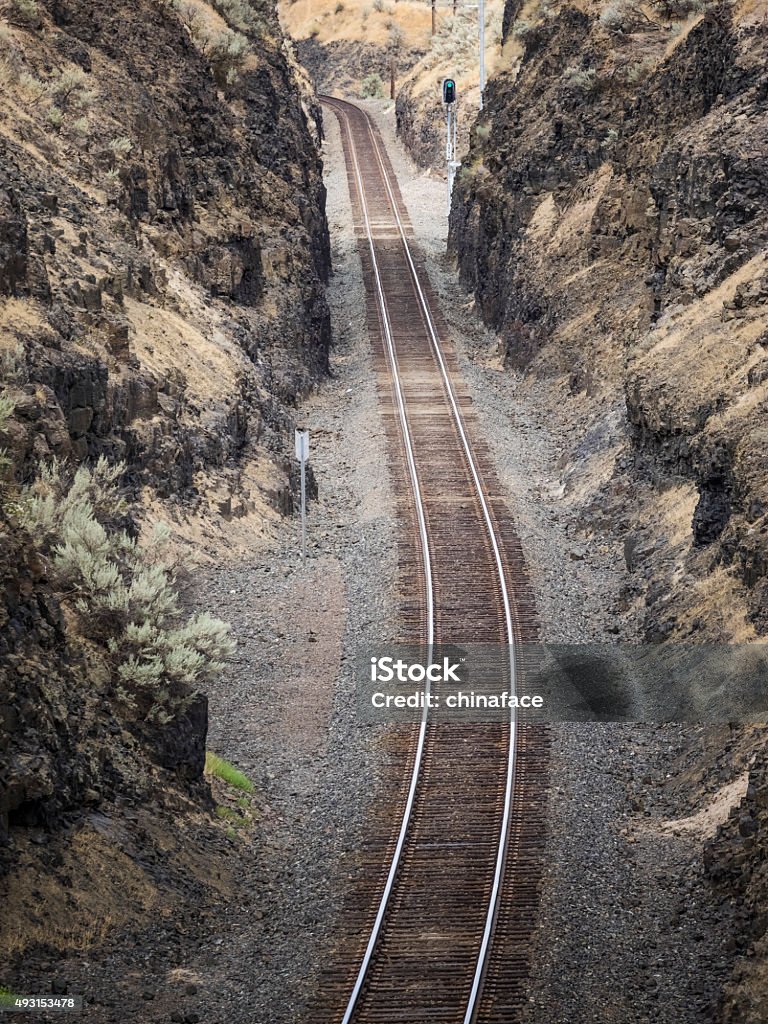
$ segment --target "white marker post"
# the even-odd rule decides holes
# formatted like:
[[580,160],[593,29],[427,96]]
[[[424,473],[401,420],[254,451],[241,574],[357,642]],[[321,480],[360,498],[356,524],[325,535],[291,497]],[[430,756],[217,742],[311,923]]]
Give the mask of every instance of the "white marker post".
[[301,510],[302,532],[302,559],[306,559],[306,466],[309,456],[309,431],[296,429],[295,432],[295,454],[297,459],[300,463],[301,475]]

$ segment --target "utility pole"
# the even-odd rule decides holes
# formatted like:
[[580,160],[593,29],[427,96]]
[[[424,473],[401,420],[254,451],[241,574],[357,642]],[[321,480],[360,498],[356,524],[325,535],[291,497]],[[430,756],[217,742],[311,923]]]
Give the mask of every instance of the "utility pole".
[[431,0],[431,34],[433,37],[436,33],[436,0]]
[[396,72],[396,68],[395,57],[393,56],[390,62],[390,99],[395,100]]
[[479,32],[479,44],[480,90],[479,107],[482,112],[485,83],[485,19],[484,0],[478,0]]

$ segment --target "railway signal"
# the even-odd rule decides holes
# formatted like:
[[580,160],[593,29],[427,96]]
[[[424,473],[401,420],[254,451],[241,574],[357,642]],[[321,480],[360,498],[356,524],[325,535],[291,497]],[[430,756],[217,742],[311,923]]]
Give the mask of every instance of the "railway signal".
[[455,79],[446,77],[442,82],[442,95],[443,103],[446,113],[446,155],[448,190],[447,203],[447,211],[450,216],[452,192],[456,173],[461,164],[456,158],[457,154],[457,89]]

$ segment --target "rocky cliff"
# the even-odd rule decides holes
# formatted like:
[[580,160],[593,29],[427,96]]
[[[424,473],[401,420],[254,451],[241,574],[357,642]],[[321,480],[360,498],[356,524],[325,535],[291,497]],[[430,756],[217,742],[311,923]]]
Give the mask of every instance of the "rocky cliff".
[[566,466],[565,495],[583,486],[586,464],[602,441],[604,463],[584,504],[587,537],[607,528],[621,541],[637,584],[621,610],[649,639],[690,636],[743,640],[767,630],[768,479],[765,450],[768,235],[768,97],[766,24],[754,5],[719,6],[678,21],[627,3],[578,8],[548,4],[522,26],[511,8],[505,26],[525,41],[525,53],[518,72],[502,73],[490,83],[486,112],[474,128],[469,157],[459,177],[450,228],[450,246],[486,320],[501,332],[508,362],[551,380],[566,409],[580,410],[589,426],[577,440]]
[[[249,32],[249,46],[222,89],[208,43],[191,36],[174,5],[149,1],[130,7],[59,2],[37,6],[36,19],[15,17],[10,3],[0,45],[5,84],[0,125],[0,286],[3,296],[2,329],[8,384],[26,396],[18,403],[13,448],[22,478],[46,455],[126,457],[136,478],[166,495],[183,493],[203,467],[222,466],[250,439],[279,424],[275,402],[289,405],[327,365],[329,329],[322,284],[329,262],[323,188],[311,133],[316,130],[285,55],[274,19]],[[201,4],[199,18],[209,17],[212,35],[235,34],[214,9]]]
[[[274,9],[260,3],[144,0],[129,5],[75,0],[8,0],[0,5],[0,447],[5,455],[0,509],[0,843],[3,867],[11,872],[2,937],[4,952],[25,957],[47,929],[57,948],[98,939],[80,933],[94,913],[88,892],[101,899],[104,921],[146,923],[129,882],[144,870],[124,857],[125,837],[114,839],[126,805],[148,826],[129,843],[139,865],[155,864],[182,817],[207,808],[211,797],[202,779],[207,723],[205,695],[190,695],[174,715],[162,710],[150,727],[122,708],[106,640],[84,626],[71,594],[63,592],[52,569],[52,547],[28,532],[19,513],[27,487],[54,458],[68,473],[101,457],[126,464],[121,489],[128,502],[121,525],[133,536],[144,506],[217,519],[248,507],[290,509],[289,429],[296,400],[327,370],[330,329],[324,290],[330,260],[321,167],[317,153],[318,111],[281,36]],[[240,487],[241,469],[250,459],[271,466],[256,479],[261,495]],[[184,872],[156,875],[149,869],[141,884],[148,893],[162,881],[167,894]],[[39,889],[48,892],[48,907],[34,909]],[[75,851],[88,849],[78,873]],[[191,834],[185,856],[197,849]]]
[[[545,382],[553,415],[571,425],[573,441],[560,460],[562,480],[551,501],[578,511],[585,559],[591,550],[616,551],[632,581],[613,611],[616,633],[643,640],[763,641],[768,631],[768,434],[768,33],[764,5],[747,2],[701,6],[684,3],[618,3],[507,5],[503,32],[525,46],[520,63],[491,80],[485,112],[473,128],[469,155],[458,179],[450,224],[450,247],[484,317],[499,332],[503,362],[521,374],[521,387]],[[755,1023],[766,1018],[766,772],[763,735],[744,731],[738,740],[751,757],[747,795],[707,849],[705,862],[712,884],[740,909],[731,949],[741,956],[722,1003],[720,1020]],[[743,764],[724,754],[722,780],[743,772]]]

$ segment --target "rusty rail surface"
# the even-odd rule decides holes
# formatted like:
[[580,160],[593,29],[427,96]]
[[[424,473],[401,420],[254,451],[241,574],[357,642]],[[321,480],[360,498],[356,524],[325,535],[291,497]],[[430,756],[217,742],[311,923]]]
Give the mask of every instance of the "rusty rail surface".
[[[419,727],[393,729],[390,744],[391,793],[372,822],[345,910],[345,932],[330,957],[309,1022],[343,1024],[441,1022],[445,1024],[518,1021],[525,1004],[530,941],[535,922],[545,831],[545,800],[548,744],[545,728],[521,723],[432,723],[426,711]],[[367,320],[374,351],[403,537],[399,547],[403,640],[412,643],[500,643],[509,648],[508,686],[514,688],[520,671],[518,643],[537,637],[536,614],[521,547],[457,367],[456,357],[378,129],[365,111],[347,101],[322,96],[322,101],[339,119],[367,300]]]

